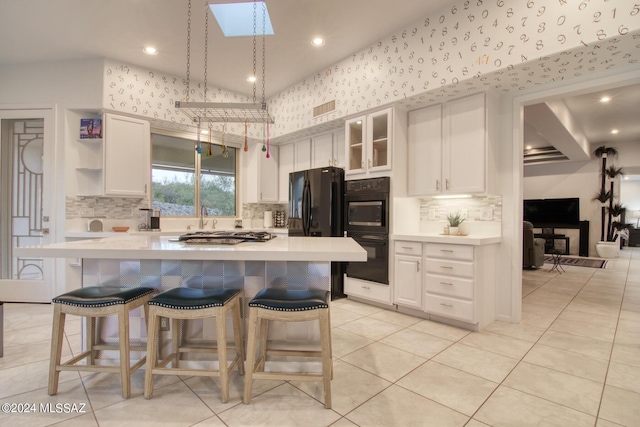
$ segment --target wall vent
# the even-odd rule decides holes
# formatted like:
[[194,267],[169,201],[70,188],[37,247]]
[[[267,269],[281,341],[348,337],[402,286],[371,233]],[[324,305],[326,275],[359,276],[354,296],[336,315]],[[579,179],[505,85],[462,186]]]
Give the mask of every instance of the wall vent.
[[332,100],[332,101],[319,105],[313,108],[313,116],[314,118],[327,113],[335,110],[335,100]]

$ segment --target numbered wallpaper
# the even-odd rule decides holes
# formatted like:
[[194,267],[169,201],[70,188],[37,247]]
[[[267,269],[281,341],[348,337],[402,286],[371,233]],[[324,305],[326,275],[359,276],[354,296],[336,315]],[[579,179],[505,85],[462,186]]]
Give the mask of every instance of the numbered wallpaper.
[[[640,1],[630,0],[464,0],[438,13],[425,18],[324,70],[320,71],[268,100],[269,112],[275,120],[269,131],[272,138],[282,142],[341,126],[346,117],[394,104],[411,109],[482,90],[494,89],[504,93],[521,91],[549,83],[636,65],[640,57]],[[185,100],[186,80],[106,60],[104,108],[147,117],[161,122],[159,126],[179,128],[192,125],[188,118],[174,108],[175,100]],[[207,88],[207,102],[253,102],[249,97],[214,88]],[[240,142],[244,133],[243,124],[227,124],[227,140]],[[202,84],[190,82],[189,101],[204,102],[204,88]],[[313,107],[336,100],[336,110],[313,119]],[[247,137],[261,141],[265,131],[263,125],[248,125]],[[213,124],[213,135],[222,135],[222,124]]]

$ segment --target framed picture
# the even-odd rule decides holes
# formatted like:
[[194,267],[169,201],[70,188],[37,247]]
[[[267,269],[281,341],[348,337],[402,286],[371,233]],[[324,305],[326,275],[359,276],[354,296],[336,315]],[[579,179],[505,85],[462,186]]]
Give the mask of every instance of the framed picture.
[[80,138],[83,139],[102,138],[102,119],[96,118],[91,119],[81,119],[80,128]]

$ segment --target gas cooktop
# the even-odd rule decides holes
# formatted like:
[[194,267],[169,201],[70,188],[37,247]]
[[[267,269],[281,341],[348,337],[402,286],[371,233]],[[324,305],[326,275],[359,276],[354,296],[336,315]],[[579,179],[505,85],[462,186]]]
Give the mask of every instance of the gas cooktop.
[[201,231],[199,232],[189,233],[179,236],[178,241],[181,242],[191,244],[236,244],[244,242],[265,242],[276,237],[275,235],[267,232],[245,231]]

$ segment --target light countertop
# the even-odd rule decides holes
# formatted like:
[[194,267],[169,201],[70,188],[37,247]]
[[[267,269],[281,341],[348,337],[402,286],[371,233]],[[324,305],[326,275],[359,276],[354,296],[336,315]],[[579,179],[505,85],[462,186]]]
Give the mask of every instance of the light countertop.
[[476,246],[483,245],[496,244],[501,242],[501,236],[471,235],[464,236],[460,235],[420,234],[394,234],[390,236],[392,240],[414,241],[428,243],[438,243],[457,244],[472,245]]
[[163,229],[159,231],[140,231],[136,229],[130,229],[126,232],[117,232],[106,230],[101,232],[79,231],[68,231],[64,233],[64,237],[68,239],[94,239],[110,237],[117,237],[125,235],[142,235],[146,236],[150,235],[163,236],[179,236],[183,234],[201,231],[208,231],[212,232],[219,231],[263,231],[279,235],[288,235],[288,228],[255,228],[225,229],[227,228],[213,229],[208,228],[205,230],[193,229],[189,230],[183,229],[177,230],[167,229]]
[[176,236],[165,236],[152,234],[114,233],[120,236],[95,239],[80,240],[36,246],[16,248],[15,255],[23,257],[27,256],[57,258],[131,259],[196,260],[282,261],[309,261],[320,262],[343,261],[366,261],[367,257],[366,251],[351,238],[339,237],[290,237],[282,234],[267,242],[246,242],[234,245],[214,244],[188,244],[174,241]]

